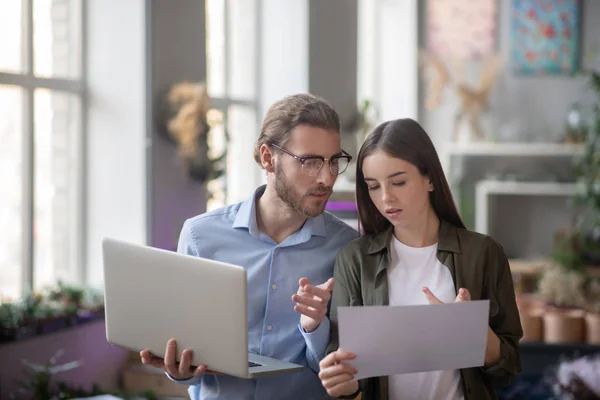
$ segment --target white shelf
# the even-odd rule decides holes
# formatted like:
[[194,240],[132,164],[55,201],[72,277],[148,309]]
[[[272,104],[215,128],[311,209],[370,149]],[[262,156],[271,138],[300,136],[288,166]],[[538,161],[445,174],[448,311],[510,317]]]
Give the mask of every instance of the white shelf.
[[577,184],[573,183],[539,182],[515,182],[509,181],[481,180],[476,185],[476,193],[480,192],[485,195],[495,194],[506,195],[514,195],[567,196],[575,195],[577,191]]
[[465,165],[462,160],[470,157],[487,158],[499,157],[528,159],[535,163],[538,158],[546,157],[563,159],[567,161],[570,159],[584,154],[584,145],[580,144],[554,143],[516,142],[447,142],[442,144],[439,152],[443,170],[446,175],[450,185],[456,204],[460,208],[460,197],[459,192],[455,186],[457,181],[463,176]]
[[583,145],[555,143],[529,143],[525,142],[521,143],[517,142],[510,143],[477,142],[471,143],[448,143],[444,145],[443,149],[448,155],[497,156],[541,156],[545,157],[556,156],[575,156],[583,154],[584,149]]
[[574,196],[578,190],[578,185],[574,183],[536,182],[519,182],[488,180],[478,181],[475,188],[475,230],[480,233],[489,234],[489,199],[491,195],[538,196],[563,196],[567,197]]

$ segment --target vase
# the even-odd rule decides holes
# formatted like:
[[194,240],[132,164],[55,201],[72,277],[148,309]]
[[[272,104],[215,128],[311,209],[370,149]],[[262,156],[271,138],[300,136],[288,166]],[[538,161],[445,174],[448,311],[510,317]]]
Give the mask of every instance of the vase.
[[593,313],[589,312],[585,314],[586,336],[586,342],[589,344],[600,345],[600,313]]
[[581,107],[578,103],[573,103],[569,108],[566,115],[564,129],[565,129],[564,136],[564,140],[568,143],[577,144],[582,143],[585,141],[589,127],[587,126],[585,117]]
[[544,310],[546,306],[544,302],[531,295],[523,294],[519,294],[517,297],[517,305],[521,324],[523,331],[522,342],[539,342],[543,340],[543,320]]
[[584,341],[584,336],[585,314],[583,310],[575,309],[567,309],[555,308],[546,310],[543,319],[543,328],[544,342],[553,344],[564,343],[576,343]]

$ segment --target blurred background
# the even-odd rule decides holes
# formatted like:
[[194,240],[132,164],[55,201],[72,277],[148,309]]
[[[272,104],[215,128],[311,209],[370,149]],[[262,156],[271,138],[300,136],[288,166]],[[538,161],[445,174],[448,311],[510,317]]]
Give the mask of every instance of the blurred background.
[[[431,135],[467,227],[496,238],[508,254],[526,336],[521,343],[524,371],[514,384],[498,392],[503,399],[548,398],[553,394],[600,392],[600,383],[585,374],[599,364],[592,356],[600,350],[600,159],[596,146],[600,132],[600,0],[176,0],[0,0],[0,400],[15,394],[23,398],[84,397],[102,393],[152,398],[187,397],[186,387],[169,382],[162,373],[140,366],[137,355],[108,345],[104,336],[101,239],[108,236],[175,251],[181,226],[188,217],[244,199],[266,178],[253,161],[252,148],[266,110],[274,101],[293,93],[310,92],[328,99],[341,115],[343,146],[354,157],[368,132],[381,121],[405,117],[417,119]],[[353,166],[337,182],[328,209],[356,227]]]

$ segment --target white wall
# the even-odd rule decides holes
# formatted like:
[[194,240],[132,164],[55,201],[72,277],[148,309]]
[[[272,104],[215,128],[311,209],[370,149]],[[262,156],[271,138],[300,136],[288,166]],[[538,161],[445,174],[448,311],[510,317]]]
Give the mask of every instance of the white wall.
[[[515,131],[513,140],[526,140],[530,138],[552,142],[557,140],[561,134],[567,109],[571,103],[578,101],[589,102],[591,93],[584,93],[588,78],[563,75],[524,76],[511,72],[510,47],[510,32],[512,1],[500,1],[498,5],[498,49],[506,59],[506,64],[490,97],[490,111],[483,122],[491,135],[505,141],[511,141],[507,136],[503,137],[503,129]],[[430,111],[421,106],[421,119],[427,132],[440,144],[451,140],[453,117],[458,104],[458,99],[450,87],[443,94],[443,102],[438,109]],[[584,60],[600,37],[600,29],[597,23],[600,13],[600,2],[595,1],[582,2],[581,35],[581,51],[584,55]],[[422,44],[426,43],[426,20],[425,5],[423,2],[421,13],[421,26]],[[478,72],[472,71],[476,68],[466,68],[467,78],[477,83]],[[600,58],[596,59],[595,67],[600,63]],[[584,67],[593,67],[584,62]]]
[[87,196],[86,225],[87,283],[98,286],[102,281],[102,266],[101,243],[103,237],[109,236],[140,243],[146,243],[146,66],[145,0],[91,0],[87,2],[88,46],[87,66],[88,64],[89,110],[87,149]]

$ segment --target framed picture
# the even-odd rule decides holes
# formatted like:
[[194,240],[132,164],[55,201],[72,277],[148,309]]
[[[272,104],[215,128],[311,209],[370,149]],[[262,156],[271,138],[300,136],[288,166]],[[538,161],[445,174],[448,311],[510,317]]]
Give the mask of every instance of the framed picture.
[[511,20],[511,52],[512,68],[516,73],[527,74],[573,74],[579,69],[580,33],[580,0],[513,0],[513,6]]
[[496,41],[497,11],[497,0],[427,0],[427,45],[428,51],[437,56],[444,58],[465,59],[478,58],[495,53]]

